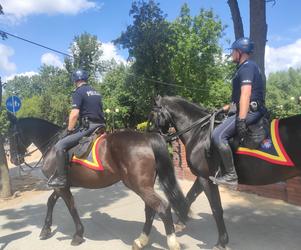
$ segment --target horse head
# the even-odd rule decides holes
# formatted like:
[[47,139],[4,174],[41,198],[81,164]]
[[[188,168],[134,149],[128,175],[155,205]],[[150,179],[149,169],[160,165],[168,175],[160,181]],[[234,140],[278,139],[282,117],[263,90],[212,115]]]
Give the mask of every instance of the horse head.
[[30,143],[26,142],[22,137],[22,132],[18,125],[18,120],[15,116],[10,113],[9,112],[7,116],[10,123],[10,124],[8,132],[9,150],[10,154],[10,160],[12,164],[17,165],[24,163],[24,161],[25,155],[27,151],[27,147],[28,147]]
[[149,120],[154,127],[154,129],[152,130],[159,131],[160,133],[167,134],[169,130],[169,128],[173,125],[173,120],[171,115],[167,109],[163,101],[163,96],[162,98],[159,94],[154,100],[154,104],[150,115]]

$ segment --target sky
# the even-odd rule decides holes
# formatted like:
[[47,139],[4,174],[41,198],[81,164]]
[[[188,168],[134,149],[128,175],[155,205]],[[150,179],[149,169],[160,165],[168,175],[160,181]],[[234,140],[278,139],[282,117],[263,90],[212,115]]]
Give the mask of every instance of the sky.
[[[129,12],[132,0],[15,0],[0,0],[5,15],[0,16],[0,29],[7,32],[68,54],[68,49],[75,36],[85,32],[96,35],[103,45],[104,59],[114,58],[121,63],[127,60],[127,50],[121,50],[113,45],[112,40],[116,39],[132,22]],[[300,14],[301,0],[276,0],[275,4],[267,3],[268,40],[266,47],[266,74],[281,70],[285,70],[290,67],[297,68],[301,67],[301,21]],[[36,74],[42,64],[63,67],[63,56],[52,51],[44,49],[14,38],[10,37],[5,40],[0,40],[0,76],[5,81],[18,74],[29,75]],[[229,8],[226,0],[157,0],[162,10],[170,21],[174,20],[179,14],[181,6],[186,2],[190,8],[192,15],[197,15],[201,8],[208,9],[212,8],[215,14],[219,16],[223,24],[228,26],[225,31],[225,35],[221,43],[224,48],[229,47],[225,42],[228,38],[232,43],[234,39],[233,25]],[[249,0],[238,0],[245,30],[245,36],[249,35]]]

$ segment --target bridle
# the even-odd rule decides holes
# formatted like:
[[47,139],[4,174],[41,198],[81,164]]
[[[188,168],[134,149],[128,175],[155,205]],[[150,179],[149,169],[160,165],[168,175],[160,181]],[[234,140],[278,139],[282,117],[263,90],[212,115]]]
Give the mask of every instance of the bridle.
[[[40,149],[36,147],[36,148],[29,152],[27,152],[27,147],[22,138],[22,135],[19,128],[17,123],[16,122],[13,126],[12,133],[12,137],[13,139],[15,144],[21,143],[21,144],[24,149],[24,155],[21,154],[23,153],[18,152],[18,148],[16,146],[14,149],[14,153],[18,161],[19,162],[23,163],[28,167],[32,169],[36,168],[48,152],[50,148],[50,147],[56,139],[57,137],[60,133],[60,131],[59,131],[48,140],[41,145],[40,148]],[[40,158],[34,166],[32,166],[25,161],[25,157],[29,156],[38,150],[44,149],[42,148],[47,148]],[[20,164],[20,169],[24,171],[22,167]]]
[[186,133],[196,127],[198,127],[202,128],[209,124],[210,124],[210,135],[215,123],[218,123],[215,119],[216,116],[223,111],[222,109],[215,111],[212,113],[210,113],[194,122],[189,126],[181,130],[172,133],[164,134],[159,126],[158,122],[159,122],[157,117],[161,117],[163,116],[160,114],[164,114],[164,116],[167,116],[167,119],[169,123],[169,127],[176,124],[172,116],[168,110],[165,107],[161,106],[154,106],[152,111],[152,115],[156,115],[157,116],[156,118],[155,125],[159,131],[158,132],[164,136],[166,141],[168,142],[173,141],[177,139],[182,135]]
[[[24,159],[26,151],[27,151],[27,147],[22,139],[22,137],[20,131],[19,131],[17,123],[15,123],[12,130],[11,137],[15,145],[14,149],[12,150],[10,145],[10,151],[13,152],[16,157],[18,161],[18,162],[22,162]],[[22,151],[21,154],[18,146],[19,146],[20,143],[24,150],[24,158]]]

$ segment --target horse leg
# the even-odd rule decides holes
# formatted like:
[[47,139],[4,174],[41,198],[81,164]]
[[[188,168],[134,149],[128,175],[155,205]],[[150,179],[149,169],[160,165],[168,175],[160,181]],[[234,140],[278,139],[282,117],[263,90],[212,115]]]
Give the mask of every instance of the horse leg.
[[143,229],[143,231],[140,236],[136,239],[134,241],[132,248],[132,250],[139,250],[146,246],[147,245],[149,240],[149,236],[152,226],[154,218],[156,213],[155,210],[154,210],[146,204],[145,205],[145,216],[146,218],[145,223]]
[[167,237],[167,243],[170,250],[178,250],[180,249],[180,245],[177,241],[175,234],[175,229],[173,223],[171,211],[171,207],[163,200],[161,199],[159,195],[156,194],[153,188],[146,188],[143,192],[139,192],[140,197],[143,199],[146,204],[146,206],[148,206],[152,209],[158,214],[162,221],[163,221]]
[[71,245],[75,246],[80,244],[85,241],[84,240],[83,238],[84,228],[81,222],[76,208],[74,202],[74,198],[70,190],[70,188],[66,188],[62,189],[59,189],[59,193],[60,195],[63,199],[73,219],[75,225],[76,231],[72,239]]
[[212,249],[217,250],[222,250],[226,249],[226,244],[227,244],[229,240],[223,217],[223,210],[220,197],[218,186],[214,184],[210,181],[201,177],[199,177],[199,181],[201,182],[208,200],[209,201],[212,212],[217,225],[219,237],[218,236],[218,241],[214,248]]
[[186,196],[186,201],[189,207],[190,208],[192,204],[196,199],[198,196],[198,195],[202,193],[204,189],[199,179],[200,178],[197,178],[194,183],[190,190],[188,192]]
[[43,240],[47,239],[51,237],[51,233],[52,219],[53,209],[59,197],[59,195],[54,191],[50,196],[48,199],[47,206],[47,212],[45,220],[44,225],[39,236],[40,239]]
[[[201,183],[197,177],[193,185],[188,192],[185,199],[186,199],[187,204],[189,208],[190,208],[193,202],[195,201],[199,194],[201,194],[203,191],[203,187]],[[176,231],[180,231],[184,229],[185,227],[185,225],[178,219],[176,223]],[[186,210],[189,211],[190,211],[190,209]]]

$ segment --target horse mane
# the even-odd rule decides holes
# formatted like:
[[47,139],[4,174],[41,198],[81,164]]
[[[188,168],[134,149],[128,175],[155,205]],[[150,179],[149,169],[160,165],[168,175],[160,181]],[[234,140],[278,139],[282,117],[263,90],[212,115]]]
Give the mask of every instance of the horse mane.
[[57,128],[57,129],[61,127],[59,126],[58,125],[46,120],[40,118],[34,117],[25,117],[23,118],[18,118],[18,121],[21,122],[29,123],[32,122],[37,123],[41,123],[45,126],[49,126]]
[[175,103],[179,105],[180,106],[184,107],[188,107],[192,114],[193,113],[206,113],[206,114],[210,113],[210,110],[204,107],[199,104],[196,104],[191,102],[187,100],[182,97],[178,96],[165,96],[162,98],[171,103]]

